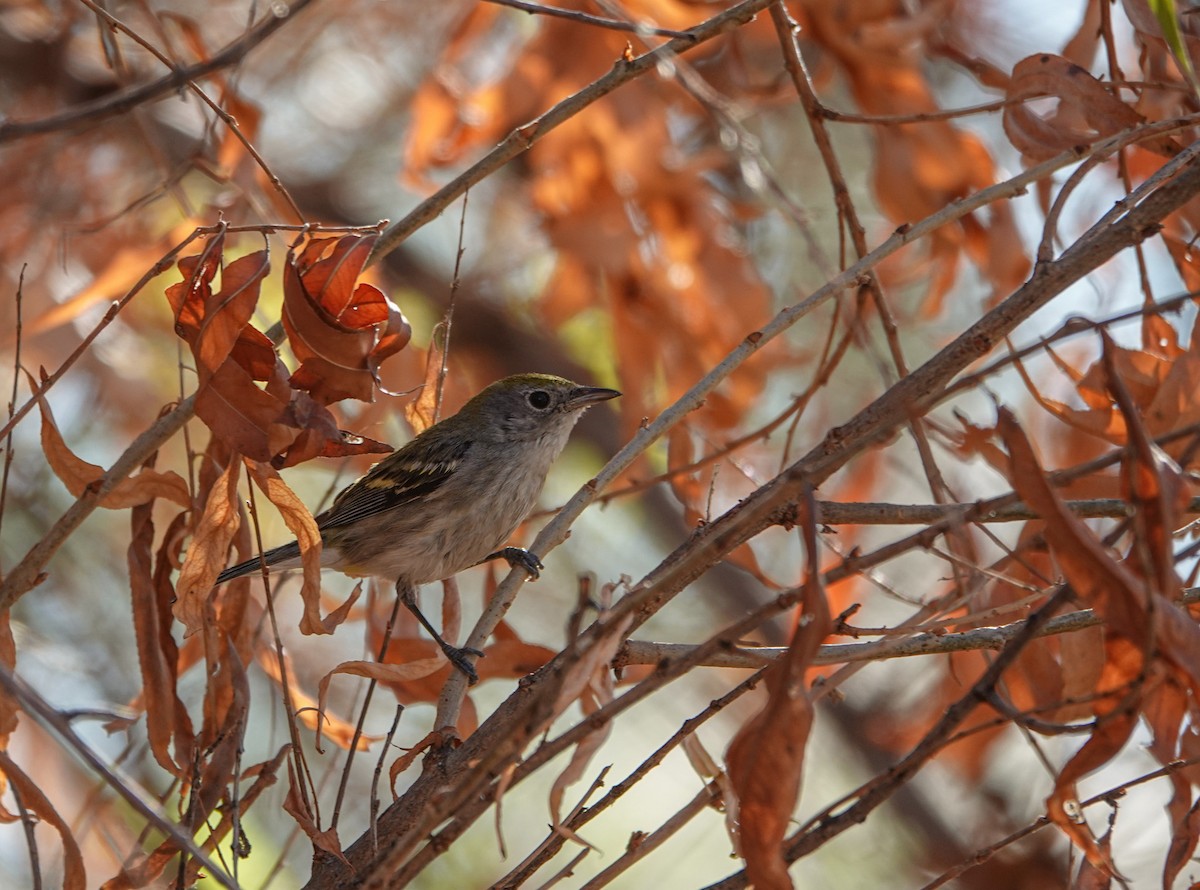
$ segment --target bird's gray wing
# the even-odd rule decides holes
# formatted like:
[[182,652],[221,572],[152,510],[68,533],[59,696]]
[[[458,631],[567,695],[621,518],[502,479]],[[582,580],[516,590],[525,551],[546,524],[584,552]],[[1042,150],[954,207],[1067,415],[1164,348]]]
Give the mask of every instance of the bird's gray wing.
[[330,508],[316,517],[318,527],[323,530],[345,526],[426,497],[436,491],[453,475],[471,448],[471,441],[423,441],[420,436],[374,466],[363,476],[339,494]]

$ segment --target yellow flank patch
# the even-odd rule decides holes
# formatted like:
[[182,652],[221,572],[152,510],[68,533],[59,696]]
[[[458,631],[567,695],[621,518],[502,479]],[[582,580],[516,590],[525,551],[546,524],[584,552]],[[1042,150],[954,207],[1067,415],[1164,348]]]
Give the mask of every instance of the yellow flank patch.
[[432,463],[424,462],[414,462],[401,464],[375,476],[364,479],[363,486],[371,489],[395,489],[399,494],[412,486],[408,483],[417,478],[449,474],[460,464],[459,460]]

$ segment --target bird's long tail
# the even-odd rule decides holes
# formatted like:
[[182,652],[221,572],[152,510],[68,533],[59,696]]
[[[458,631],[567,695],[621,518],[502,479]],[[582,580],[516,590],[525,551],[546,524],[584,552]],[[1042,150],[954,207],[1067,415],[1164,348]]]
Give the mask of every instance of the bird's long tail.
[[260,558],[256,556],[222,571],[217,577],[216,584],[220,584],[233,579],[258,571],[263,561],[268,566],[276,566],[284,563],[298,564],[300,552],[299,543],[293,542],[265,551]]

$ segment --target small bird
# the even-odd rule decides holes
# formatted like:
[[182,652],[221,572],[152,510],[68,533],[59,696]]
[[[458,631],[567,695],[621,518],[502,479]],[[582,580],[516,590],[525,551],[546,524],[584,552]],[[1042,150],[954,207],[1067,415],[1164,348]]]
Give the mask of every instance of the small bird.
[[[499,557],[537,577],[542,566],[536,555],[505,543],[535,505],[551,465],[563,449],[577,420],[588,406],[622,395],[614,389],[584,386],[554,375],[520,374],[497,381],[468,401],[456,414],[432,426],[380,462],[338,494],[330,508],[314,518],[322,537],[321,565],[350,575],[395,578],[397,595],[439,645],[446,657],[474,684],[478,677],[468,655],[481,656],[479,650],[451,647],[419,610],[415,597],[419,584],[445,579],[466,568]],[[270,566],[288,568],[300,565],[300,547],[295,540],[225,570],[216,578],[219,584]]]

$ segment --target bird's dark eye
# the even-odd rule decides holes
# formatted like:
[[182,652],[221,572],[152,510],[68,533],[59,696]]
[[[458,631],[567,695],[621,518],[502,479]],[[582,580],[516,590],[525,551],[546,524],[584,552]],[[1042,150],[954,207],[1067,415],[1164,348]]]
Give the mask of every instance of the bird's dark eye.
[[543,410],[548,407],[551,401],[551,397],[546,391],[540,390],[536,390],[528,394],[527,398],[528,402],[534,409]]

